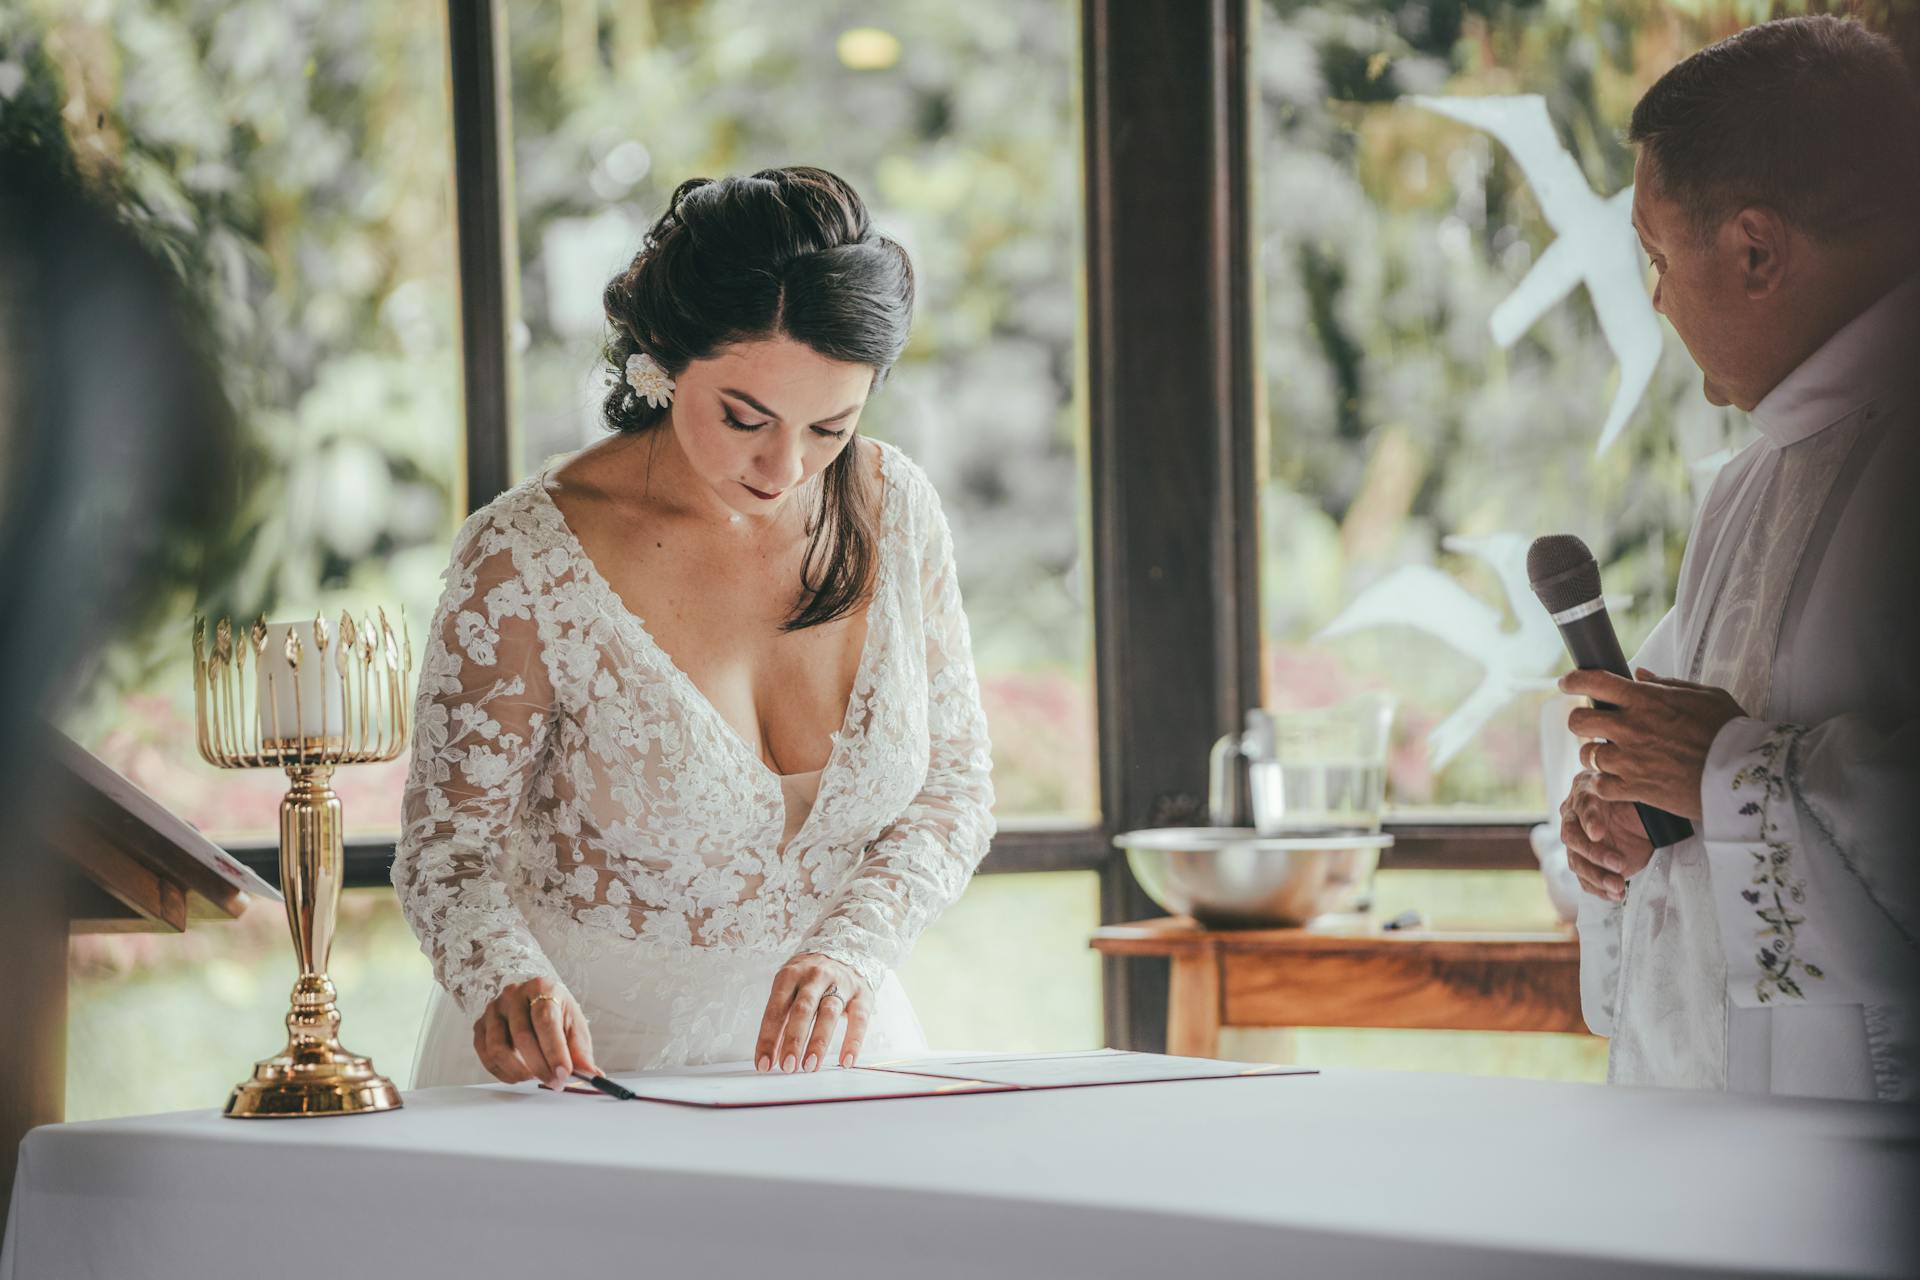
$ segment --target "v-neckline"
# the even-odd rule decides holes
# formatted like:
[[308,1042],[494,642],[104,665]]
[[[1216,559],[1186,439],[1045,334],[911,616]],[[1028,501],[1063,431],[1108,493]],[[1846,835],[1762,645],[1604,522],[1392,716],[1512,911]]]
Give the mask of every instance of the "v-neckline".
[[[555,467],[547,466],[533,480],[534,489],[553,516],[589,582],[605,596],[604,605],[615,622],[635,632],[695,704],[772,785],[784,808],[783,780],[816,770],[782,774],[770,766],[648,630],[643,619],[633,612],[603,574],[548,491],[547,481]],[[810,812],[792,839],[783,843],[783,849],[798,841],[823,807],[828,781],[841,755],[842,747],[851,736],[849,727],[875,651],[875,607],[888,587],[888,556],[878,555],[872,589],[864,612],[865,632],[855,674],[838,728],[832,732],[829,755],[818,771],[821,780]],[[885,538],[892,525],[887,516],[894,489],[885,446],[876,441],[881,479],[881,539]]]

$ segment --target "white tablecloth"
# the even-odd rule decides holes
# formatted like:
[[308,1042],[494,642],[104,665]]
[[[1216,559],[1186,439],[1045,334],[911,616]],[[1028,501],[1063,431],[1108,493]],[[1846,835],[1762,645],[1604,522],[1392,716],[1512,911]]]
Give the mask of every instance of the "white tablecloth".
[[415,1091],[398,1114],[333,1120],[231,1121],[209,1111],[38,1128],[23,1143],[0,1280],[408,1277],[832,1277],[1205,1277],[1225,1275],[1482,1277],[1755,1274],[1911,1275],[1903,1225],[1914,1207],[1914,1109],[1442,1076],[1334,1073],[718,1112],[488,1086]]

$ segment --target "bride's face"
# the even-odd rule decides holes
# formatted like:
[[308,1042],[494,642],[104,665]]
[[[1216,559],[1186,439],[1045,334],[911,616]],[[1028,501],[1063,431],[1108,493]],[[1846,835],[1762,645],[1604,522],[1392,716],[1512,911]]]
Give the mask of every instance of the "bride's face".
[[831,360],[786,336],[736,344],[713,358],[692,363],[677,378],[670,418],[676,441],[695,474],[734,512],[751,517],[770,517],[785,508],[794,494],[827,467],[849,445],[874,377],[869,366]]

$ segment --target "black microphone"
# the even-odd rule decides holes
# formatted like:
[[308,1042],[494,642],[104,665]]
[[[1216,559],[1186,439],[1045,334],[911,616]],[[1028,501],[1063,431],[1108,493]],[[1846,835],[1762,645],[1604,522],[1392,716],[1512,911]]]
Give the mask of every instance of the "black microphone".
[[[1526,565],[1532,589],[1559,629],[1576,666],[1584,670],[1604,670],[1630,680],[1632,676],[1603,602],[1598,565],[1587,546],[1576,536],[1563,534],[1538,537],[1530,546]],[[1656,848],[1675,845],[1694,833],[1689,820],[1645,804],[1635,803],[1647,835]],[[1613,705],[1595,700],[1596,708],[1611,710]]]

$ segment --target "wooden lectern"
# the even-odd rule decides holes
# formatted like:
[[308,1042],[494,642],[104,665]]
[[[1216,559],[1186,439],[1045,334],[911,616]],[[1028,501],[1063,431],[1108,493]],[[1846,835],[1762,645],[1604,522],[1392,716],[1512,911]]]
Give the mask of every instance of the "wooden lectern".
[[0,1223],[10,1199],[19,1142],[30,1127],[63,1120],[69,936],[74,932],[184,931],[191,920],[238,918],[258,898],[279,901],[279,893],[188,824],[55,730],[49,729],[42,759],[21,766],[34,780],[19,793],[31,802],[31,812],[13,815],[12,847],[0,862],[0,1035]]

